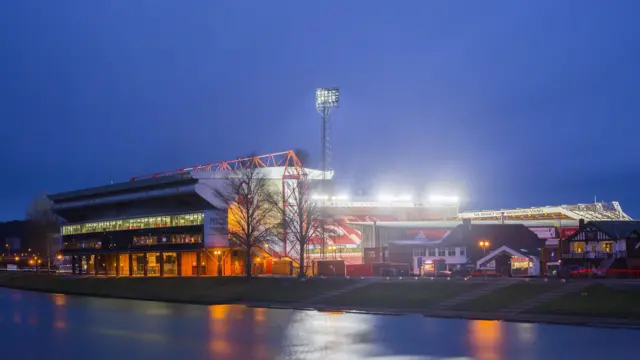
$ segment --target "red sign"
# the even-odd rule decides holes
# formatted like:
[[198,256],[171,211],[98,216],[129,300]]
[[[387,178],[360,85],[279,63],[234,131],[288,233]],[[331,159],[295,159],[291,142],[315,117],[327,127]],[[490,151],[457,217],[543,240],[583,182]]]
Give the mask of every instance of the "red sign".
[[570,236],[574,233],[580,228],[576,227],[563,227],[561,228],[560,229],[560,235],[562,239],[564,239]]

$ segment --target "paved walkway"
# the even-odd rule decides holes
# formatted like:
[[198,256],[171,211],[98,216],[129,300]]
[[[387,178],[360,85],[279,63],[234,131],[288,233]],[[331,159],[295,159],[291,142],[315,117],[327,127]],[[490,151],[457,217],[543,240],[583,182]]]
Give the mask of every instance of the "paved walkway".
[[505,287],[513,284],[521,280],[511,279],[496,279],[485,283],[487,285],[473,291],[467,292],[457,297],[452,298],[445,301],[441,303],[436,305],[436,308],[444,310],[471,300],[484,295]]
[[327,298],[339,295],[346,292],[350,291],[367,286],[380,280],[381,279],[375,278],[368,278],[357,281],[350,285],[333,291],[318,295],[318,296],[305,300],[297,304],[315,304]]
[[577,292],[586,287],[593,284],[592,282],[585,282],[580,281],[576,282],[573,282],[560,285],[557,289],[547,292],[521,303],[512,305],[499,311],[500,313],[515,314],[525,312],[537,306],[569,294]]

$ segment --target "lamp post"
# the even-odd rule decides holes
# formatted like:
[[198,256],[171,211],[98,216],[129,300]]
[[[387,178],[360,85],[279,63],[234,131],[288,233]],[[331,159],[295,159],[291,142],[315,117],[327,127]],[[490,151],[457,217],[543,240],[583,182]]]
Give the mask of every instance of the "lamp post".
[[215,250],[214,253],[216,256],[218,272],[218,276],[222,276],[222,252],[219,250]]
[[479,246],[484,249],[483,250],[484,255],[486,255],[486,249],[490,246],[490,242],[485,240],[481,240],[479,243]]
[[333,251],[334,255],[334,260],[337,259],[337,253],[336,255],[337,248],[336,246],[332,246],[331,245],[330,250]]

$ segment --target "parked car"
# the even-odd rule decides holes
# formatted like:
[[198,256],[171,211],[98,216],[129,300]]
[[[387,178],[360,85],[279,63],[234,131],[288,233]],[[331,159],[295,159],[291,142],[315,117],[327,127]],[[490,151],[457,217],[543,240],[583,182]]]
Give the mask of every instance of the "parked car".
[[451,272],[450,276],[452,277],[456,277],[463,278],[467,277],[471,275],[471,271],[469,269],[463,268],[459,268],[461,269],[456,269],[452,271]]
[[561,268],[559,273],[561,277],[565,278],[576,277],[590,277],[592,272],[590,268],[584,266],[578,265],[569,265]]

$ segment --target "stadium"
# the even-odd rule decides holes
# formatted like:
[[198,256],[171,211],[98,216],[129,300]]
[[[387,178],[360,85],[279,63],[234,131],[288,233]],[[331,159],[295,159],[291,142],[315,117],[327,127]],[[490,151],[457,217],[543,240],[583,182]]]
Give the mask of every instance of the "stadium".
[[[276,153],[184,168],[131,178],[126,182],[49,195],[55,213],[66,221],[61,230],[63,241],[62,253],[79,273],[107,275],[156,276],[241,275],[244,258],[242,251],[228,241],[228,220],[219,210],[225,206],[215,198],[213,190],[240,168],[255,167],[282,194],[282,207],[293,206],[290,202],[295,183],[306,178],[311,182],[333,178],[333,172],[306,168],[300,163],[294,151]],[[389,261],[389,241],[429,237],[444,239],[457,227],[465,223],[492,225],[510,225],[519,224],[528,228],[540,238],[539,249],[569,236],[578,229],[578,221],[609,220],[630,220],[617,202],[484,211],[458,212],[457,198],[437,198],[418,203],[408,196],[387,196],[375,198],[349,198],[343,195],[325,194],[316,198],[323,203],[326,225],[326,240],[310,245],[306,255],[312,260],[333,259],[352,265]],[[294,273],[300,254],[295,244],[284,237],[280,242],[255,249],[253,273],[257,274]]]

